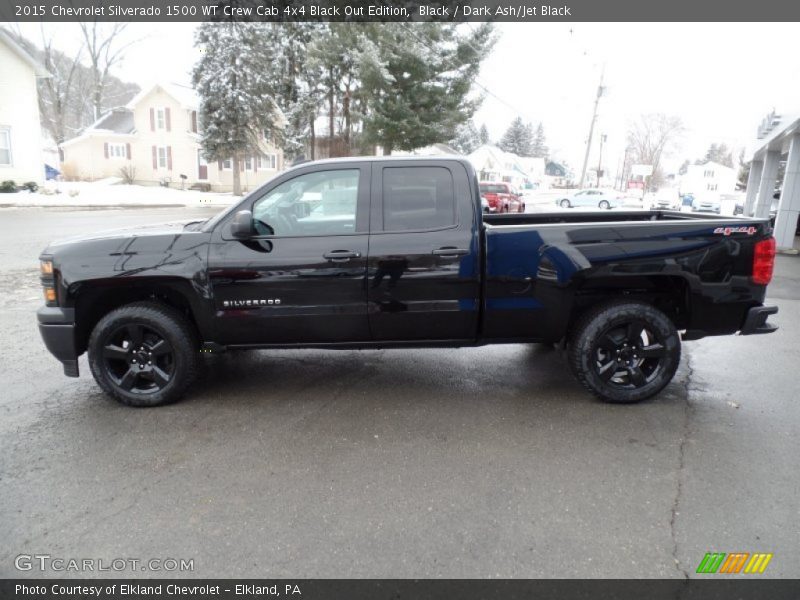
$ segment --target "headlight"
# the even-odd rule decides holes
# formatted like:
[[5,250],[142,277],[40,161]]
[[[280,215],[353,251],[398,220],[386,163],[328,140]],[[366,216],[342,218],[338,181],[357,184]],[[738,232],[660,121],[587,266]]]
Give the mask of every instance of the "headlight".
[[41,277],[46,278],[53,278],[53,264],[52,260],[40,260],[40,269]]

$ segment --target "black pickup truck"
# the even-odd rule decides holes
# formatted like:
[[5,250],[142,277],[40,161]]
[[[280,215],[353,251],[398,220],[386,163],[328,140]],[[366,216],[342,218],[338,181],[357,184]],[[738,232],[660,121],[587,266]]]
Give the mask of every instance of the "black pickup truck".
[[211,220],[108,232],[51,244],[40,257],[46,304],[38,312],[39,329],[47,347],[63,364],[66,376],[78,376],[78,357],[87,350],[93,375],[101,388],[125,404],[148,407],[172,401],[184,393],[200,367],[202,353],[247,348],[367,348],[477,345],[499,343],[563,343],[572,372],[587,389],[606,401],[629,404],[655,395],[672,379],[679,362],[681,341],[714,335],[770,333],[777,328],[766,320],[777,308],[764,305],[766,287],[772,276],[775,248],[768,220],[719,217],[663,211],[620,211],[483,215],[477,177],[471,165],[461,158],[375,158],[316,161],[289,169]]

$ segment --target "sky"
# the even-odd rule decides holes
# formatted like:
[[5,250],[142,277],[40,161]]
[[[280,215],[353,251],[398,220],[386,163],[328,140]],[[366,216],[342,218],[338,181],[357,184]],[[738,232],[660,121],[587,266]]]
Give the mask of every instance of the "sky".
[[[536,124],[542,121],[552,155],[580,171],[595,97],[603,69],[606,91],[600,102],[589,167],[598,165],[598,135],[607,135],[602,158],[603,167],[615,171],[623,156],[628,125],[640,115],[659,112],[680,117],[687,129],[674,151],[664,159],[668,169],[703,156],[710,143],[724,143],[737,150],[753,141],[759,121],[774,108],[780,113],[800,112],[800,54],[797,50],[800,24],[782,23],[737,24],[633,23],[503,23],[496,26],[497,43],[484,62],[477,82],[486,89],[483,104],[474,117],[477,124],[486,124],[493,139],[498,139],[516,115]],[[140,40],[130,48],[115,75],[145,87],[159,81],[188,82],[190,70],[200,54],[193,46],[194,23],[131,23],[125,33],[127,41]],[[45,24],[57,47],[73,53],[81,41],[77,24]],[[31,23],[14,25],[33,42],[41,41],[40,25]]]

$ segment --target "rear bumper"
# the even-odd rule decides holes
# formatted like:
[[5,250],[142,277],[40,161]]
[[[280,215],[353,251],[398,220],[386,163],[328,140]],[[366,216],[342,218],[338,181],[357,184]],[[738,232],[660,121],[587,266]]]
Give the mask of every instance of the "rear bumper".
[[74,310],[55,307],[41,307],[37,312],[37,317],[40,334],[49,352],[62,363],[65,375],[72,377],[79,377],[78,360],[78,354],[76,348],[76,330],[74,320]]
[[775,332],[779,328],[773,324],[767,323],[767,317],[778,312],[778,307],[774,306],[759,306],[748,309],[744,324],[740,332],[741,335],[763,334]]

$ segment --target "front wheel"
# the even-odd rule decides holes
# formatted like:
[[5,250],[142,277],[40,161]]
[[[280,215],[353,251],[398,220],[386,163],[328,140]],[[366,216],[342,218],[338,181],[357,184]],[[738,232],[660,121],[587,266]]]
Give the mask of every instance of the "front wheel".
[[672,380],[680,362],[680,339],[674,324],[664,313],[649,304],[638,302],[616,302],[599,307],[586,313],[576,325],[569,346],[569,363],[574,374],[584,387],[604,401],[612,403],[634,403],[656,395]]
[[570,208],[570,203],[568,199],[562,199],[560,202],[560,207],[563,208]]
[[599,205],[598,205],[600,209],[610,209],[610,204],[608,201],[602,200],[604,201],[600,201]]
[[124,306],[105,315],[96,325],[89,340],[89,361],[92,374],[100,387],[123,404],[140,407],[161,405],[173,402],[181,396],[197,374],[199,358],[197,343],[193,328],[184,316],[172,308],[151,302],[140,302]]

